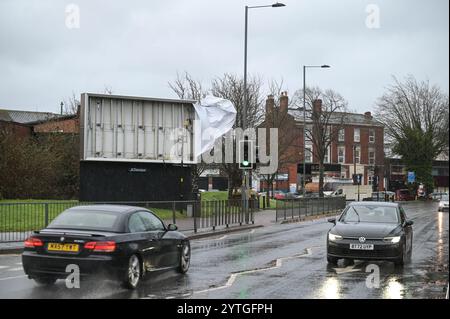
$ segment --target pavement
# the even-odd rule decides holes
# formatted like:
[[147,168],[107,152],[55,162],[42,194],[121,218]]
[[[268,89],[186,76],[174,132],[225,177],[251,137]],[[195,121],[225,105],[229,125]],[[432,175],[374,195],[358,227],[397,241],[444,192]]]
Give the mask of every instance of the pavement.
[[326,234],[331,225],[325,216],[298,223],[275,223],[269,211],[259,217],[268,224],[263,227],[244,229],[223,234],[216,233],[210,237],[191,239],[192,256],[191,266],[187,274],[181,275],[172,270],[152,274],[134,291],[123,289],[115,282],[94,278],[90,281],[82,282],[80,289],[68,289],[62,279],[50,288],[40,287],[22,273],[20,254],[0,255],[0,298],[94,298],[205,299],[245,299],[249,298],[262,299],[332,298],[353,299],[403,298],[412,299],[445,299],[448,287],[448,271],[449,213],[437,212],[437,204],[414,202],[403,204],[408,218],[414,220],[413,254],[411,262],[400,269],[389,262],[372,262],[356,261],[350,264],[343,260],[336,266],[329,266],[326,261]]

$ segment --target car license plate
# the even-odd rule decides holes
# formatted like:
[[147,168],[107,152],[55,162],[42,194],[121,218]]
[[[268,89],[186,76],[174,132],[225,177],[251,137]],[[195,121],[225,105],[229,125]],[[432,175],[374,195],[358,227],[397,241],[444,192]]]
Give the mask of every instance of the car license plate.
[[54,251],[73,252],[78,252],[79,250],[79,245],[77,244],[67,244],[53,243],[49,243],[47,247],[47,250],[50,251]]
[[350,249],[357,250],[372,250],[374,249],[374,245],[372,244],[350,244]]

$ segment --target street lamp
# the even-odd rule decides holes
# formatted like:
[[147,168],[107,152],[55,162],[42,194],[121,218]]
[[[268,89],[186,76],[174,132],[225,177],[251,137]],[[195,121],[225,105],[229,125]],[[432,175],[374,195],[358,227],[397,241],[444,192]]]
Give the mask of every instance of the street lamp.
[[245,32],[244,55],[244,93],[243,114],[242,129],[244,130],[246,129],[247,115],[247,48],[248,20],[248,10],[251,9],[260,8],[271,7],[276,8],[285,6],[285,4],[277,2],[271,5],[251,6],[245,6]]
[[[276,8],[286,6],[282,3],[277,2],[271,5],[249,6],[245,6],[245,31],[244,54],[244,90],[243,109],[242,130],[245,131],[247,124],[247,102],[248,98],[247,85],[247,50],[248,18],[248,10],[251,9],[270,7]],[[248,194],[247,194],[249,187],[249,179],[246,170],[244,172],[244,179],[243,188],[241,194],[243,201],[243,206],[245,211],[247,212],[248,202]],[[243,195],[245,191],[245,196]]]
[[309,68],[330,68],[330,66],[325,64],[323,65],[304,65],[303,68],[303,140],[304,138],[303,145],[303,170],[302,187],[302,191],[304,197],[305,195],[305,190],[306,168],[306,69]]

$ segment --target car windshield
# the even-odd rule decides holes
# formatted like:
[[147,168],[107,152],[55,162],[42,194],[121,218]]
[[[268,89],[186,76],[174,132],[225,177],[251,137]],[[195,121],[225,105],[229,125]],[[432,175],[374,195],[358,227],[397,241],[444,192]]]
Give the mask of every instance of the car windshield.
[[51,222],[47,228],[56,229],[70,229],[89,230],[112,231],[117,231],[119,216],[113,213],[105,211],[100,211],[92,210],[94,211],[80,210],[67,210],[59,215]]
[[449,201],[449,195],[442,195],[441,200],[444,201]]
[[380,206],[368,205],[366,206],[360,205],[356,206],[349,206],[343,214],[339,221],[346,223],[356,223],[360,222],[375,223],[398,223],[398,215],[396,207],[386,206]]

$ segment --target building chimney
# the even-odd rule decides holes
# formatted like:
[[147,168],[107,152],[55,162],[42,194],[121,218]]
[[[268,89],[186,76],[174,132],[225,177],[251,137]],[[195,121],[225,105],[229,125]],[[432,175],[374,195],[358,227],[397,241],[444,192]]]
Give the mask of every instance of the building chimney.
[[285,92],[281,92],[280,101],[280,112],[285,113],[287,113],[288,109],[288,98],[287,91],[283,91]]
[[371,112],[369,111],[368,111],[364,113],[364,115],[366,119],[371,120],[372,118]]
[[274,96],[269,94],[266,100],[266,122],[269,123],[269,120],[274,111]]
[[321,113],[322,111],[322,101],[321,99],[317,99],[313,101],[313,112],[316,113]]

